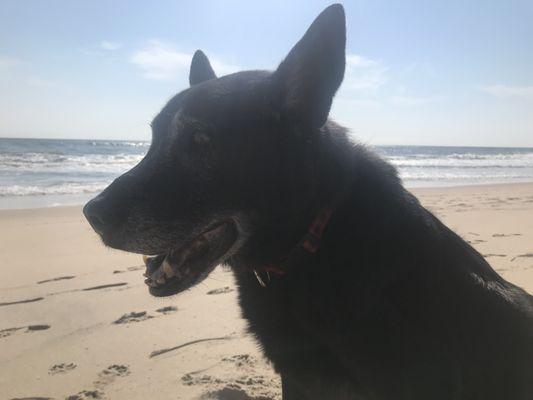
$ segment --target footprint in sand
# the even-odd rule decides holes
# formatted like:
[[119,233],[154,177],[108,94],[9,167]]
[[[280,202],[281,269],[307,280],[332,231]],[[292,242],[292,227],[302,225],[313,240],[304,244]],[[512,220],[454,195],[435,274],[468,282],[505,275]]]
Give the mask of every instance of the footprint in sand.
[[44,324],[36,324],[38,325],[33,325],[27,326],[27,332],[39,331],[44,330],[48,330],[50,327],[50,325]]
[[240,355],[236,355],[225,357],[221,361],[226,362],[234,363],[237,367],[248,366],[253,366],[257,363],[256,359],[252,356],[248,354],[238,354]]
[[209,375],[205,375],[197,376],[196,377],[194,373],[190,373],[183,375],[181,378],[181,382],[185,385],[189,386],[193,386],[211,384],[216,383],[214,384],[219,384],[224,383],[221,379],[215,378]]
[[59,277],[38,281],[37,284],[42,284],[46,283],[59,281],[64,280],[68,280],[73,279],[76,277],[74,276],[63,276]]
[[64,374],[69,372],[73,370],[77,367],[77,365],[73,363],[59,363],[61,364],[56,364],[49,368],[48,373],[49,375]]
[[199,399],[202,400],[274,400],[276,397],[260,395],[256,396],[254,395],[250,395],[243,390],[237,385],[229,385],[219,390],[211,391],[202,395]]
[[518,258],[531,258],[533,257],[533,253],[528,253],[524,254],[518,255],[512,258],[511,261],[511,262]]
[[143,266],[132,266],[134,267],[129,267],[125,270],[113,270],[112,274],[118,274],[127,272],[141,270],[146,268]]
[[88,291],[104,289],[114,287],[118,287],[127,285],[127,282],[120,282],[122,283],[117,283],[100,285],[92,287],[81,289],[84,291]]
[[153,318],[153,316],[149,315],[146,311],[142,311],[140,312],[131,312],[127,314],[122,315],[120,318],[113,322],[113,324],[124,324],[136,322],[140,322],[145,320]]
[[14,328],[9,328],[1,330],[0,331],[0,338],[3,338],[8,337],[18,332],[20,330],[25,328],[19,327],[12,327]]
[[76,394],[68,396],[65,400],[89,400],[94,399],[98,400],[104,398],[104,394],[101,391],[97,390],[84,390]]
[[50,329],[50,325],[44,324],[34,324],[36,325],[32,325],[21,327],[16,327],[0,330],[0,338],[4,338],[20,332],[24,329],[26,329],[24,332],[26,333]]
[[261,376],[245,376],[235,379],[235,383],[243,385],[250,386],[265,385],[266,381],[265,377]]
[[226,287],[214,289],[207,292],[208,295],[214,295],[223,294],[235,291],[227,285]]
[[6,302],[0,303],[0,307],[5,306],[7,306],[19,304],[30,303],[40,301],[44,299],[43,297],[36,297],[38,298],[34,298],[16,301],[10,302]]
[[506,257],[506,255],[504,254],[494,254],[490,253],[492,254],[483,254],[483,257],[487,258],[494,257]]
[[480,239],[476,239],[474,240],[467,240],[467,243],[471,244],[475,244],[484,243],[487,241],[485,240]]
[[131,271],[135,271],[143,269],[145,269],[145,267],[143,266],[132,266],[134,267],[129,267],[125,270],[118,270],[118,269],[113,271],[113,274],[118,274],[127,272]]
[[129,366],[124,365],[120,365],[114,364],[101,371],[98,375],[98,379],[94,383],[95,386],[100,389],[112,383],[115,379],[119,378],[124,377],[130,374]]
[[68,396],[65,400],[88,400],[95,399],[97,400],[104,399],[104,393],[102,390],[108,385],[112,383],[115,379],[129,375],[131,373],[127,365],[121,365],[113,364],[100,372],[98,375],[98,379],[93,383],[97,389],[88,390],[84,390],[76,394]]
[[163,307],[156,310],[156,312],[163,314],[169,314],[177,311],[177,307],[173,306],[165,306],[167,307]]
[[[272,400],[279,399],[280,383],[277,379],[258,374],[256,369],[258,361],[256,358],[248,354],[238,354],[222,358],[221,362],[233,364],[230,369],[237,371],[237,377],[228,379],[203,373],[209,368],[185,374],[181,378],[181,384],[188,386],[203,386],[205,390],[204,394],[198,399],[202,400],[215,399],[222,400]],[[224,367],[225,370],[230,367]]]

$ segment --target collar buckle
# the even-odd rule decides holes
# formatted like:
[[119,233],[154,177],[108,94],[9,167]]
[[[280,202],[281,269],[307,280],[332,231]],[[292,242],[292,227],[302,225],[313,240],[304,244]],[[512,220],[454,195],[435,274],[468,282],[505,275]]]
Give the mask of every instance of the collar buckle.
[[270,274],[268,270],[265,270],[268,281],[266,282],[261,278],[260,274],[255,268],[253,271],[257,280],[261,287],[266,288],[270,282]]

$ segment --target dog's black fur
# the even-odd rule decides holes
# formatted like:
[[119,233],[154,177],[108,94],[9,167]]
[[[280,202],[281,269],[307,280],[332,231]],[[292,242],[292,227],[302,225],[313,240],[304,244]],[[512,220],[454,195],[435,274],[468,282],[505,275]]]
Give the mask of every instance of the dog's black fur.
[[[205,55],[197,51],[191,67],[190,87],[170,100],[153,122],[153,142],[145,159],[86,206],[85,213],[106,244],[123,250],[152,254],[164,253],[206,230],[214,221],[231,220],[239,227],[239,237],[224,261],[232,267],[239,287],[239,302],[250,329],[282,378],[283,399],[514,399],[533,400],[533,300],[525,291],[502,279],[472,247],[446,227],[403,188],[394,168],[364,148],[349,141],[345,129],[327,120],[332,99],[343,78],[345,59],[345,21],[341,5],[327,7],[274,73],[255,71],[237,73],[217,79]],[[343,194],[316,253],[284,275],[272,274],[266,288],[259,285],[252,269],[281,261],[301,239],[317,212],[339,194]]]

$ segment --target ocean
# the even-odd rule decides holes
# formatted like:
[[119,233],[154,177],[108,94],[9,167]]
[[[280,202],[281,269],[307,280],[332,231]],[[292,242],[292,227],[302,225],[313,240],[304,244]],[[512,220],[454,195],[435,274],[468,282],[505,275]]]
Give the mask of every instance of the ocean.
[[[149,142],[138,141],[89,140],[23,139],[12,139],[0,138],[0,208],[22,208],[82,203],[103,189],[115,178],[139,162],[149,148]],[[408,187],[451,186],[477,184],[533,181],[533,148],[455,147],[420,146],[374,146],[375,150],[397,167],[404,184]]]

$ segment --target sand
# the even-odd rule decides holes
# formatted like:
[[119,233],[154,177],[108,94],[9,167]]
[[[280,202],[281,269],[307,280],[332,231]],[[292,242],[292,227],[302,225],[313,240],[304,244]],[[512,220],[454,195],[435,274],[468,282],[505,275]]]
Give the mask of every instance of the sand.
[[[232,274],[220,267],[205,281],[191,290],[172,298],[158,299],[149,296],[142,277],[143,268],[141,257],[107,249],[101,244],[81,215],[81,206],[36,209],[0,211],[0,399],[30,398],[77,399],[223,399],[228,400],[281,399],[279,379],[262,356],[252,337],[246,333],[246,323],[240,318]],[[414,190],[421,202],[481,252],[499,273],[508,280],[533,293],[533,184],[501,185],[421,189]]]

